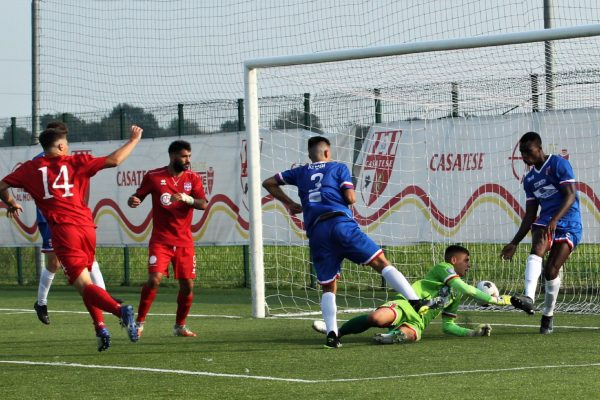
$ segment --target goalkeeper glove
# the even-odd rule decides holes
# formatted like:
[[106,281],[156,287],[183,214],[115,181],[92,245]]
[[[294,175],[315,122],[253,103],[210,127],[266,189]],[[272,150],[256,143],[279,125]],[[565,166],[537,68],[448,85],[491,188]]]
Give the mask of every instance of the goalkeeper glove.
[[507,306],[511,305],[511,296],[507,295],[501,295],[497,296],[492,296],[492,304],[502,306]]
[[482,336],[490,336],[491,334],[492,329],[491,325],[487,324],[479,324],[476,329],[472,330],[469,334],[469,336],[473,337]]

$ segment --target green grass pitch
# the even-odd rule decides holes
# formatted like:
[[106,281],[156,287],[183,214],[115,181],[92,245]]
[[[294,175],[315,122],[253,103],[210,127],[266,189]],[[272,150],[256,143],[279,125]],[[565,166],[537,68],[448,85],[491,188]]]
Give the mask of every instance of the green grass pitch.
[[[375,330],[344,339],[342,348],[333,350],[323,349],[324,337],[310,329],[310,319],[251,319],[250,291],[246,289],[198,289],[187,324],[200,335],[196,338],[171,337],[175,309],[176,288],[161,288],[147,321],[143,336],[138,343],[130,343],[114,317],[106,315],[113,340],[111,348],[102,354],[97,352],[91,321],[79,297],[72,288],[56,287],[50,293],[51,326],[41,325],[31,308],[37,291],[34,287],[17,288],[0,286],[0,395],[2,399],[162,398],[177,399],[370,399],[407,398],[430,399],[499,399],[596,398],[600,392],[600,319],[595,315],[556,314],[554,335],[538,334],[539,315],[531,317],[519,312],[463,312],[458,323],[492,323],[492,336],[487,338],[457,338],[444,335],[439,323],[431,325],[418,344],[384,346],[372,344],[370,339]],[[138,289],[119,288],[114,294],[137,306]]]

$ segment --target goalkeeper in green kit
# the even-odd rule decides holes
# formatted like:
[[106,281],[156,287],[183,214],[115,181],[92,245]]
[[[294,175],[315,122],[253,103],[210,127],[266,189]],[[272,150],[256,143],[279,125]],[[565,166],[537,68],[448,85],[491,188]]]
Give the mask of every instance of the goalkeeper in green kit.
[[[492,296],[466,283],[461,279],[470,268],[470,254],[466,248],[456,245],[450,245],[445,251],[444,257],[445,261],[437,264],[425,275],[424,279],[414,282],[413,287],[421,299],[433,299],[437,298],[442,307],[428,310],[423,316],[419,315],[403,296],[399,295],[394,299],[385,303],[369,314],[360,315],[346,322],[339,330],[339,337],[351,334],[361,333],[372,327],[389,328],[388,333],[378,333],[373,338],[377,343],[386,344],[420,341],[423,330],[442,312],[442,328],[444,333],[460,337],[489,336],[492,330],[490,324],[482,324],[473,329],[462,327],[455,323],[460,302],[464,295],[471,297],[481,304],[489,304],[503,306],[510,306],[510,296],[506,295],[498,296]],[[324,334],[325,329],[323,321],[315,321],[312,328]]]

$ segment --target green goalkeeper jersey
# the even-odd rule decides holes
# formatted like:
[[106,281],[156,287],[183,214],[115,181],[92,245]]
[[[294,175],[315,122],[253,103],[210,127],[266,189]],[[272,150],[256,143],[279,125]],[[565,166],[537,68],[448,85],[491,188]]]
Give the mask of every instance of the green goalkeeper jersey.
[[464,295],[470,296],[483,303],[489,303],[493,300],[491,296],[470,285],[466,284],[455,271],[452,264],[446,262],[442,262],[432,267],[430,271],[426,274],[424,278],[413,283],[413,287],[420,298],[425,299],[431,299],[439,297],[443,300],[443,306],[435,309],[431,309],[422,316],[418,315],[402,295],[396,295],[395,301],[405,314],[407,323],[422,331],[442,312],[443,330],[446,333],[458,336],[467,336],[472,330],[458,326],[454,323],[461,300]]

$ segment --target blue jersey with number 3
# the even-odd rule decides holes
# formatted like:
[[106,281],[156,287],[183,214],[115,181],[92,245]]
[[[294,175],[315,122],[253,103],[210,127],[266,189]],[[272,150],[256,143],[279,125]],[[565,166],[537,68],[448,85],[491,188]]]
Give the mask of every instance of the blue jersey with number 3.
[[309,236],[315,222],[320,215],[331,212],[343,212],[351,219],[352,214],[343,196],[343,190],[354,188],[349,171],[344,163],[331,162],[317,162],[281,172],[275,176],[279,183],[297,186],[303,211],[304,225]]

